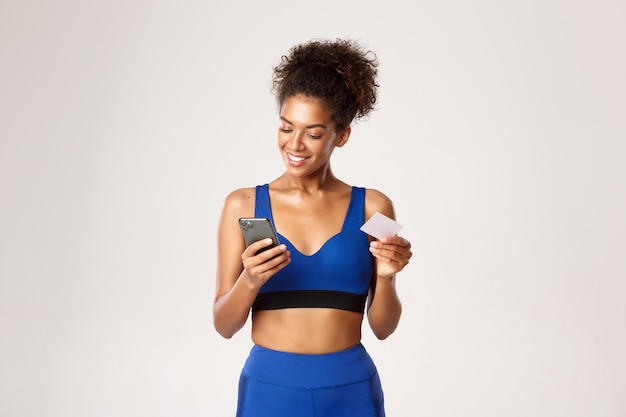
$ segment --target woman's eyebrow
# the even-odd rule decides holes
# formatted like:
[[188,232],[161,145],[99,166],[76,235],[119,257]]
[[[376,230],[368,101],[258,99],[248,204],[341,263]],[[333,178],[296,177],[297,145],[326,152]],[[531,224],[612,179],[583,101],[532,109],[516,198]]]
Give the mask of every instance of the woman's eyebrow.
[[[328,130],[328,127],[325,125],[320,123],[318,124],[314,124],[306,126],[307,129],[316,128],[322,128],[326,130]],[[293,123],[284,117],[282,116],[280,116],[280,120],[282,120],[290,125],[294,126],[293,125]]]

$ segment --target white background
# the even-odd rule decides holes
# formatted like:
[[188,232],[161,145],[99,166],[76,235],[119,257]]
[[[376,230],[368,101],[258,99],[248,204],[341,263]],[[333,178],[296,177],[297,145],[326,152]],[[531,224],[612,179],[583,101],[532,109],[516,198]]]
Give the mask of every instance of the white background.
[[221,339],[212,326],[217,225],[223,200],[231,189],[271,181],[283,171],[275,144],[277,111],[270,89],[271,69],[291,45],[313,38],[351,37],[377,52],[380,62],[380,101],[370,119],[354,126],[350,144],[334,153],[335,174],[351,184],[377,188],[393,199],[404,236],[412,240],[415,256],[398,280],[405,311],[398,332],[382,343],[364,326],[364,343],[380,368],[389,417],[517,416],[618,417],[626,416],[626,221],[626,4],[621,1],[460,1],[221,1],[0,1],[0,414],[4,417],[234,416],[238,374],[250,347],[248,326],[230,340]]

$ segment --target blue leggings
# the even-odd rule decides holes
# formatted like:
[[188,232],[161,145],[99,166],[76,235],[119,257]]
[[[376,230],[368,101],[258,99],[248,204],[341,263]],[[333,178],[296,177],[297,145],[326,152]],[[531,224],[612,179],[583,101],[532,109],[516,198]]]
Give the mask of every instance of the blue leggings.
[[326,354],[301,354],[281,352],[254,345],[240,375],[237,417],[385,417],[383,395],[379,377],[375,365],[363,346],[359,344],[351,348],[338,352]]

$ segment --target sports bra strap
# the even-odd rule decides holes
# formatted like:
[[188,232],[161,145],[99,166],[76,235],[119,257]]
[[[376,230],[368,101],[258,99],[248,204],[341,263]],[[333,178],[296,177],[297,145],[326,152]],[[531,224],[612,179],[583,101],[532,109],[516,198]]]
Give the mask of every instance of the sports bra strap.
[[265,217],[271,219],[273,222],[269,197],[268,184],[256,186],[255,201],[255,217]]
[[359,229],[364,222],[364,208],[365,192],[365,188],[358,187],[352,186],[352,193],[348,210],[346,217],[344,221],[343,230]]

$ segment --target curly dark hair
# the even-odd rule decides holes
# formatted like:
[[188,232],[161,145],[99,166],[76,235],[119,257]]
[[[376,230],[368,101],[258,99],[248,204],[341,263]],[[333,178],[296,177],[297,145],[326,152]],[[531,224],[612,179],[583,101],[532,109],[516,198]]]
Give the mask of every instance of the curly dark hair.
[[343,130],[355,119],[360,119],[368,115],[374,108],[378,93],[377,74],[378,61],[375,52],[363,50],[355,41],[338,39],[334,41],[326,40],[314,40],[292,47],[287,55],[282,56],[279,64],[274,68],[273,81],[273,91],[280,108],[287,98],[300,94],[320,99],[331,110],[333,120],[337,125],[338,130]]

